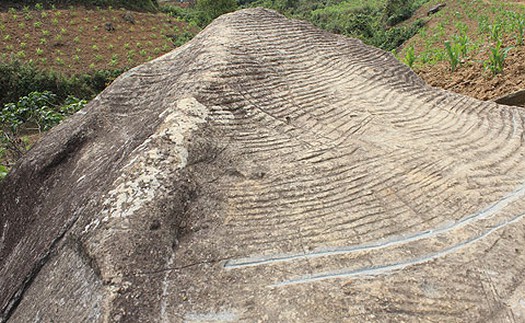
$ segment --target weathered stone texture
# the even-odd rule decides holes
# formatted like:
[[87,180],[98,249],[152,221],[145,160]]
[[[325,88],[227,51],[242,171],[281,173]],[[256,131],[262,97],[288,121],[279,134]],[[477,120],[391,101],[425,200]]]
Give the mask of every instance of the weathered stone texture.
[[364,45],[359,41],[323,32],[303,22],[289,20],[271,11],[253,8],[222,16],[184,47],[124,74],[83,110],[51,132],[26,156],[0,186],[0,321],[87,322],[201,322],[206,321],[279,322],[516,321],[525,320],[525,251],[525,172],[524,109],[480,101],[429,87],[388,53]]

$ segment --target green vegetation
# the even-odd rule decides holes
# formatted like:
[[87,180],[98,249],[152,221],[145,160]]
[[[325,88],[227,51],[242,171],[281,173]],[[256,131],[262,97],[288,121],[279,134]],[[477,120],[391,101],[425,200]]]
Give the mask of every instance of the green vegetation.
[[489,69],[492,73],[494,75],[498,74],[503,72],[504,62],[508,54],[512,47],[502,48],[502,43],[500,39],[494,46],[490,48],[489,56],[488,60],[484,64],[485,68]]
[[[162,11],[182,21],[188,22],[190,26],[204,27],[214,19],[222,14],[233,11],[240,5],[240,8],[251,7],[264,7],[276,10],[290,17],[308,21],[323,29],[328,31],[362,39],[366,43],[387,50],[391,50],[398,47],[415,34],[424,25],[423,21],[419,20],[407,25],[395,25],[410,17],[415,10],[429,0],[410,0],[406,1],[394,0],[371,0],[367,1],[347,0],[324,1],[304,0],[197,0],[195,7],[184,8],[172,6],[163,7]],[[178,46],[189,39],[188,34],[184,35],[175,41]]]
[[225,13],[235,11],[237,8],[237,0],[198,0],[195,7],[200,17],[200,21],[205,24],[209,24],[212,20]]
[[[159,14],[156,0],[66,0],[40,1],[12,0],[8,12],[0,12],[0,64],[0,177],[4,176],[11,166],[37,139],[39,133],[46,131],[99,93],[120,74],[126,70],[168,52],[192,38],[199,30],[197,22],[212,19],[212,15],[197,12],[195,7],[190,9],[194,18],[187,21],[176,16]],[[139,12],[129,13],[121,8],[157,11],[155,13]],[[216,3],[210,2],[208,6],[217,8]],[[78,8],[77,4],[87,5]],[[129,19],[122,19],[125,14]],[[106,27],[111,20],[110,28]],[[80,98],[72,101],[72,97]]]
[[100,92],[112,81],[124,71],[122,70],[104,70],[96,71],[90,74],[77,75],[68,77],[52,71],[44,71],[36,68],[33,64],[25,63],[16,60],[8,63],[0,63],[0,94],[0,105],[16,101],[21,97],[35,91],[40,92],[49,91],[55,93],[59,101],[65,100],[68,96],[72,95],[84,99],[90,99]]
[[[412,46],[415,50],[416,60],[415,68],[419,69],[437,64],[442,61],[449,62],[452,73],[462,66],[474,66],[490,72],[490,77],[504,72],[505,62],[509,52],[514,46],[522,46],[525,26],[525,6],[511,2],[475,0],[468,1],[464,0],[456,0],[435,15],[436,23],[425,26],[414,39],[409,42],[403,51],[405,56]],[[436,5],[438,0],[432,0],[428,6]]]
[[319,27],[328,31],[353,37],[359,38],[366,43],[389,51],[395,49],[401,45],[408,39],[417,33],[424,23],[421,19],[410,24],[404,25],[396,25],[411,16],[415,10],[428,0],[376,0],[364,1],[350,0],[328,1],[298,0],[258,0],[256,1],[240,1],[243,5],[252,7],[261,6],[277,10],[291,17],[309,21]]
[[411,68],[413,67],[413,63],[414,65],[416,59],[413,47],[409,47],[406,52],[404,62]]
[[450,41],[446,41],[445,44],[446,51],[449,62],[451,66],[451,71],[454,72],[457,68],[460,63],[460,57],[461,51],[459,45],[456,43],[451,43]]
[[[32,92],[27,95],[22,97],[15,103],[7,103],[0,111],[0,158],[5,159],[6,155],[10,159],[15,161],[23,156],[30,147],[29,139],[26,134],[45,131],[56,125],[66,117],[74,113],[84,107],[88,101],[69,96],[62,102],[60,102],[58,96],[48,91],[42,92]],[[10,164],[0,164],[0,180],[7,175]]]
[[154,11],[158,9],[158,5],[157,0],[49,0],[45,1],[37,0],[11,0],[10,2],[14,4],[21,4],[28,9],[30,4],[37,10],[42,10],[45,8],[52,8],[55,6],[66,7],[74,5],[82,5],[96,7],[102,7],[107,8],[111,7],[118,8],[125,8],[135,10],[141,10]]

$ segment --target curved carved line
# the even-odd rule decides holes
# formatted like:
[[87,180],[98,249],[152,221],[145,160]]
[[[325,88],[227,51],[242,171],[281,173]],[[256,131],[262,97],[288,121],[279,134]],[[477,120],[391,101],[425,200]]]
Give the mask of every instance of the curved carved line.
[[305,253],[295,253],[244,258],[232,259],[225,262],[223,266],[227,269],[235,269],[245,267],[292,261],[296,259],[307,259],[333,255],[347,254],[360,251],[366,251],[384,248],[416,241],[423,239],[430,238],[465,226],[474,221],[487,218],[493,215],[511,203],[524,196],[525,196],[525,183],[517,189],[483,210],[465,217],[458,222],[451,224],[445,225],[437,229],[420,232],[407,236],[397,236],[384,242],[378,241],[360,245],[348,246],[325,248]]
[[486,237],[492,233],[510,224],[517,222],[525,217],[525,212],[507,221],[505,221],[493,227],[489,230],[477,236],[437,252],[420,257],[391,264],[369,267],[363,267],[358,269],[347,271],[333,271],[304,276],[297,278],[280,282],[268,287],[281,287],[291,285],[309,283],[324,280],[342,278],[349,278],[359,276],[373,276],[388,273],[396,270],[400,270],[412,265],[421,264],[444,256],[455,252]]

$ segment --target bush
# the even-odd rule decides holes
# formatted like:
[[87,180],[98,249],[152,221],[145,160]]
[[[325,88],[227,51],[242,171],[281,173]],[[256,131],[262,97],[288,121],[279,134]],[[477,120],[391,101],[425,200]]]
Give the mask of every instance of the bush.
[[429,0],[408,0],[410,1],[402,0],[387,0],[385,5],[384,12],[384,18],[388,26],[393,26],[411,17],[414,12],[426,2]]
[[201,16],[201,20],[204,24],[208,24],[214,19],[218,17],[223,14],[237,10],[237,0],[198,0],[195,7]]
[[6,63],[0,63],[0,106],[10,102],[17,101],[19,98],[32,92],[39,92],[50,91],[57,95],[58,100],[62,101],[71,95],[84,99],[90,99],[99,93],[112,81],[124,71],[122,70],[107,70],[97,71],[91,74],[67,77],[51,71],[43,71],[36,68],[31,64],[25,64],[17,61]]
[[201,21],[202,16],[193,8],[186,8],[170,5],[161,7],[162,12],[186,22],[193,25],[202,26],[204,23],[204,21]]
[[[14,162],[23,156],[30,145],[28,141],[24,139],[23,134],[39,133],[50,129],[59,123],[66,117],[78,111],[84,107],[88,101],[69,96],[61,105],[56,94],[48,91],[43,92],[32,92],[27,95],[20,98],[17,102],[5,104],[0,111],[0,157],[5,163],[5,159],[10,160]],[[0,164],[0,180],[7,174],[8,168],[9,167]]]
[[376,6],[366,5],[355,6],[351,7],[342,2],[341,4],[314,11],[311,15],[310,20],[319,27],[329,31],[359,38],[366,43],[383,49],[389,51],[397,48],[410,38],[415,35],[424,24],[420,19],[411,25],[399,26],[387,28],[384,23],[384,8]]
[[411,25],[407,26],[400,26],[392,27],[388,29],[382,29],[378,30],[369,38],[363,40],[369,44],[381,48],[388,51],[394,50],[400,46],[406,41],[412,37],[421,29],[425,22],[419,20]]

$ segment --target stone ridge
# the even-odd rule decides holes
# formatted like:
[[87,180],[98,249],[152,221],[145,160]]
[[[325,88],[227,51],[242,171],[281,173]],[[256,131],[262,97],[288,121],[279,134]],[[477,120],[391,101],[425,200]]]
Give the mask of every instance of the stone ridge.
[[123,75],[80,112],[49,133],[0,184],[0,321],[109,322],[170,322],[237,321],[242,322],[441,321],[519,321],[525,316],[523,279],[525,271],[524,234],[525,181],[524,110],[490,103],[431,88],[390,54],[350,38],[329,34],[301,21],[291,20],[267,9],[249,9],[222,16],[185,46]]

